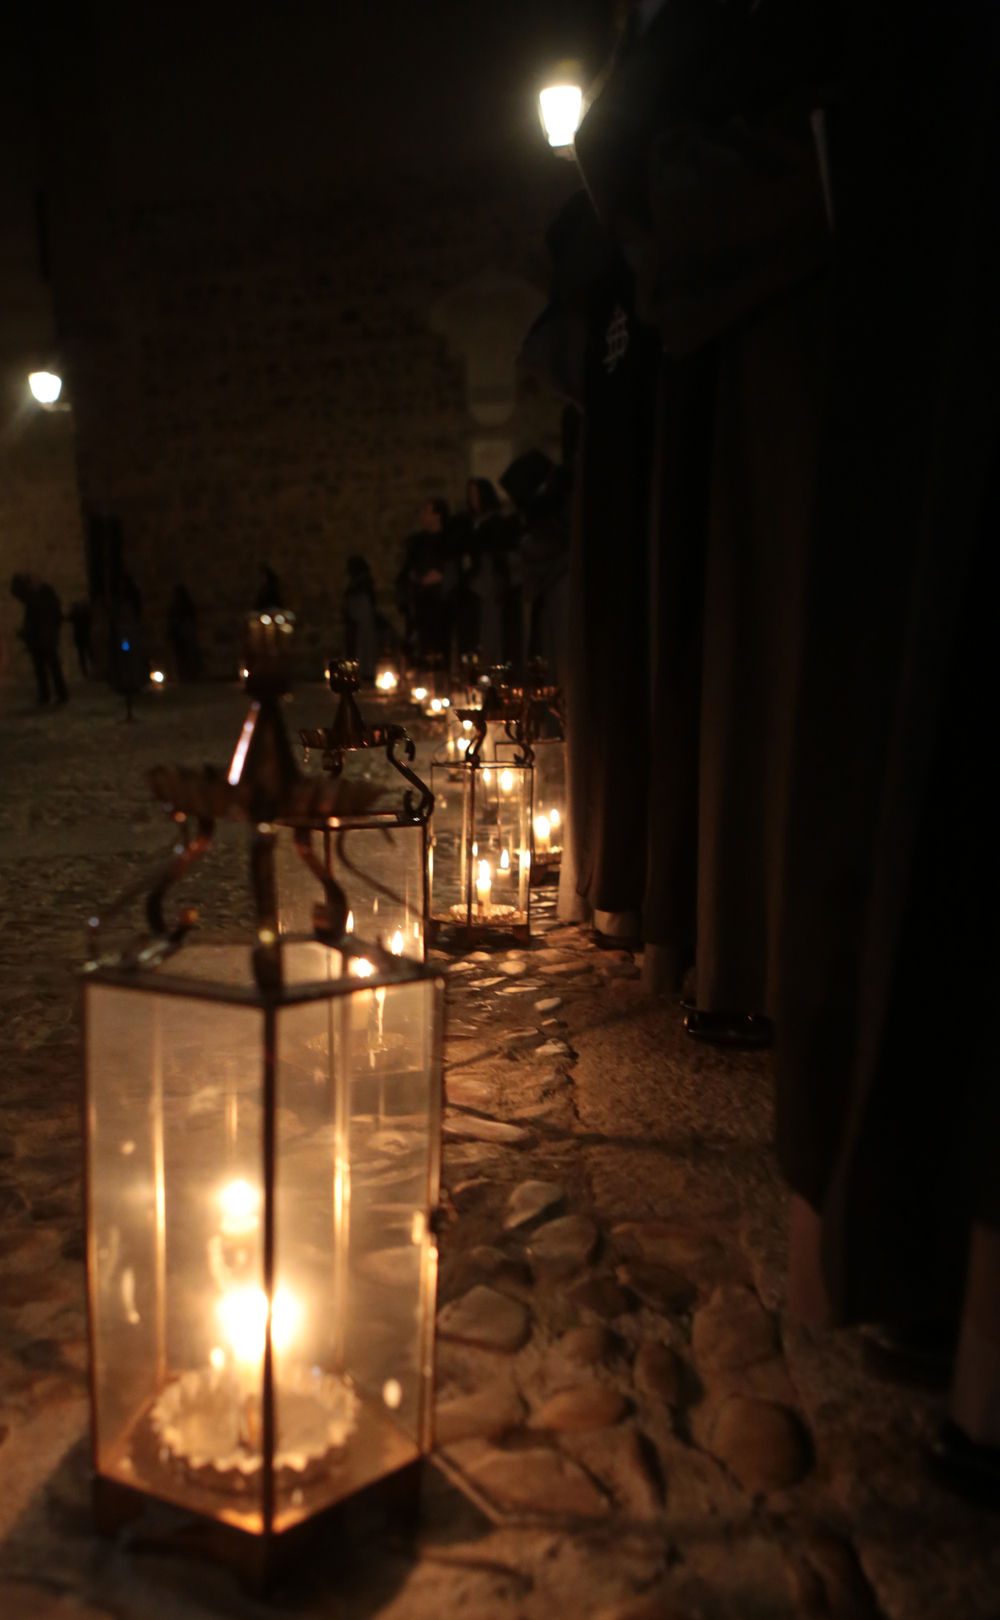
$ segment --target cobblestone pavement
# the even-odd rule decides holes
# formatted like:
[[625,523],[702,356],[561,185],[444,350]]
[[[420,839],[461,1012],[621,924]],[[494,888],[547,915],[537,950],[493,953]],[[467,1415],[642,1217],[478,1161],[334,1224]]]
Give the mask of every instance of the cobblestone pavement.
[[[440,956],[449,978],[444,1169],[448,1209],[439,1286],[438,1465],[428,1470],[421,1524],[411,1533],[350,1511],[341,1536],[316,1549],[266,1605],[242,1595],[228,1573],[179,1555],[170,1522],[106,1543],[91,1530],[87,1470],[79,1106],[81,1059],[75,972],[85,916],[139,872],[168,840],[144,787],[143,770],[157,761],[224,761],[242,718],[243,695],[222,687],[144,697],[133,726],[103,689],[77,690],[67,710],[35,713],[17,689],[2,696],[0,807],[3,1021],[0,1043],[0,1614],[13,1620],[164,1620],[273,1615],[422,1620],[467,1613],[483,1620],[714,1620],[828,1616],[844,1620],[996,1620],[1000,1613],[1000,1543],[996,1522],[965,1508],[923,1481],[918,1451],[941,1406],[868,1379],[852,1333],[810,1337],[782,1316],[783,1196],[771,1152],[768,1057],[723,1055],[685,1040],[676,1003],[641,996],[636,963],[625,953],[599,952],[580,930],[557,926],[549,900],[530,948]],[[199,876],[198,903],[209,926],[228,929],[246,919],[242,842],[226,833]],[[288,712],[296,724],[317,723],[329,712],[329,695],[312,688]]]

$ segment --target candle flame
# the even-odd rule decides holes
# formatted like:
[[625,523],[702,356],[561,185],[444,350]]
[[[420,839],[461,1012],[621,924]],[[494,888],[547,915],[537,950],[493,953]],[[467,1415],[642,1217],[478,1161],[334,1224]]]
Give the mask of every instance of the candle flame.
[[500,777],[500,784],[502,789],[508,792],[512,789],[514,779],[510,770],[505,770]]
[[353,911],[349,911],[345,927],[345,933],[351,933],[354,929],[354,922]]
[[401,956],[404,951],[404,940],[401,930],[397,929],[391,941],[390,948],[391,953],[397,956]]
[[478,877],[478,886],[486,888],[490,886],[491,882],[491,869],[488,862],[484,859],[479,862]]
[[413,697],[416,701],[421,702],[427,697],[427,689],[423,687],[417,687],[413,689]]
[[234,1235],[247,1233],[257,1229],[261,1199],[259,1190],[242,1177],[222,1186],[217,1198],[223,1212],[221,1226],[223,1234]]
[[501,854],[499,865],[501,870],[509,870],[510,866],[510,855],[508,850],[504,849]]
[[361,958],[352,960],[349,971],[354,976],[365,978],[369,977],[373,974],[374,970],[372,963],[366,959]]
[[248,1287],[225,1294],[218,1302],[217,1310],[222,1325],[238,1361],[251,1367],[259,1364],[263,1357],[267,1324],[270,1315],[272,1347],[278,1352],[284,1350],[294,1338],[300,1315],[299,1303],[283,1289],[276,1293],[269,1311],[267,1296],[262,1289]]
[[561,818],[559,810],[557,808],[553,808],[549,813],[549,821],[552,828],[559,827]]
[[536,837],[542,840],[547,839],[550,834],[551,828],[549,819],[542,814],[535,818],[534,826]]
[[491,771],[487,768],[484,769],[482,774],[484,783],[489,784],[491,780]]

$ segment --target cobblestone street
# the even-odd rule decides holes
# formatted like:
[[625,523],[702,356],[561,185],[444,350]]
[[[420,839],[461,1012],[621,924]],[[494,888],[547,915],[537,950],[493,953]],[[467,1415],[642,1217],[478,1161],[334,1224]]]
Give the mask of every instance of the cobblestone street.
[[[147,868],[170,838],[144,780],[154,763],[222,763],[230,756],[246,701],[235,684],[146,694],[128,725],[122,701],[98,685],[75,689],[66,709],[35,712],[26,687],[3,689],[0,801],[3,1015],[0,1037],[0,1614],[7,1620],[249,1620],[253,1616],[506,1620],[879,1620],[999,1620],[1000,1546],[996,1520],[963,1506],[924,1480],[919,1449],[941,1416],[941,1401],[876,1382],[863,1371],[856,1334],[807,1335],[783,1315],[785,1198],[772,1154],[769,1054],[725,1054],[686,1038],[677,1001],[644,997],[631,955],[597,949],[583,929],[561,926],[547,897],[529,947],[434,957],[448,976],[444,1174],[447,1213],[439,1277],[437,1457],[426,1473],[423,1517],[411,1533],[349,1508],[338,1536],[314,1550],[267,1604],[243,1595],[230,1574],[184,1555],[180,1520],[164,1510],[114,1542],[95,1537],[89,1507],[80,1114],[82,1057],[77,983],[85,920]],[[242,831],[227,827],[187,888],[209,935],[234,930],[248,917]],[[288,711],[291,726],[329,723],[331,694],[315,686],[299,691]]]

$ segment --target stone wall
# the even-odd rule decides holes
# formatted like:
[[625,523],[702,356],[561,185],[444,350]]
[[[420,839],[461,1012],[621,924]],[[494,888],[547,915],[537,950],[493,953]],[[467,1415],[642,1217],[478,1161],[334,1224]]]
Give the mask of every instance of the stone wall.
[[411,178],[336,197],[319,210],[242,201],[221,206],[176,203],[112,215],[102,266],[103,296],[114,312],[111,322],[86,321],[67,331],[82,501],[86,511],[114,511],[122,519],[126,562],[144,594],[150,653],[162,660],[165,605],[175,580],[184,580],[198,603],[208,672],[228,676],[238,668],[242,612],[249,606],[262,560],[274,566],[300,619],[304,672],[316,672],[337,636],[345,557],[355,550],[367,555],[388,612],[401,544],[425,498],[441,494],[459,503],[469,471],[535,443],[558,455],[559,403],[528,379],[514,379],[502,409],[484,414],[469,383],[470,364],[432,317],[450,293],[486,276],[521,291],[526,317],[543,301],[547,273],[542,234],[568,188],[567,167],[543,152],[540,159],[449,177],[447,188]]
[[23,610],[9,594],[9,580],[14,571],[30,571],[53,582],[65,607],[84,590],[83,554],[73,446],[73,416],[69,410],[46,411],[34,402],[28,387],[28,372],[54,365],[58,353],[52,300],[36,208],[39,175],[30,88],[15,70],[17,54],[12,33],[13,16],[8,15],[0,28],[0,675],[29,675],[29,664],[16,636]]

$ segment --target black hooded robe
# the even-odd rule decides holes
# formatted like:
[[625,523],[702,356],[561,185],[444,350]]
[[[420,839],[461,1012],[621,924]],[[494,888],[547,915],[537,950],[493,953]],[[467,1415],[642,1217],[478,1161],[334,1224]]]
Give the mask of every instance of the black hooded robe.
[[818,512],[805,592],[803,657],[793,750],[786,845],[779,1010],[777,1129],[780,1163],[793,1189],[822,1215],[826,1282],[839,1319],[923,1322],[955,1316],[963,1281],[970,1217],[1000,1228],[1000,1059],[996,1047],[998,882],[995,765],[1000,524],[1000,142],[995,88],[1000,79],[1000,32],[994,5],[923,2],[855,10],[851,69],[830,135],[839,238],[833,298],[832,371]]

